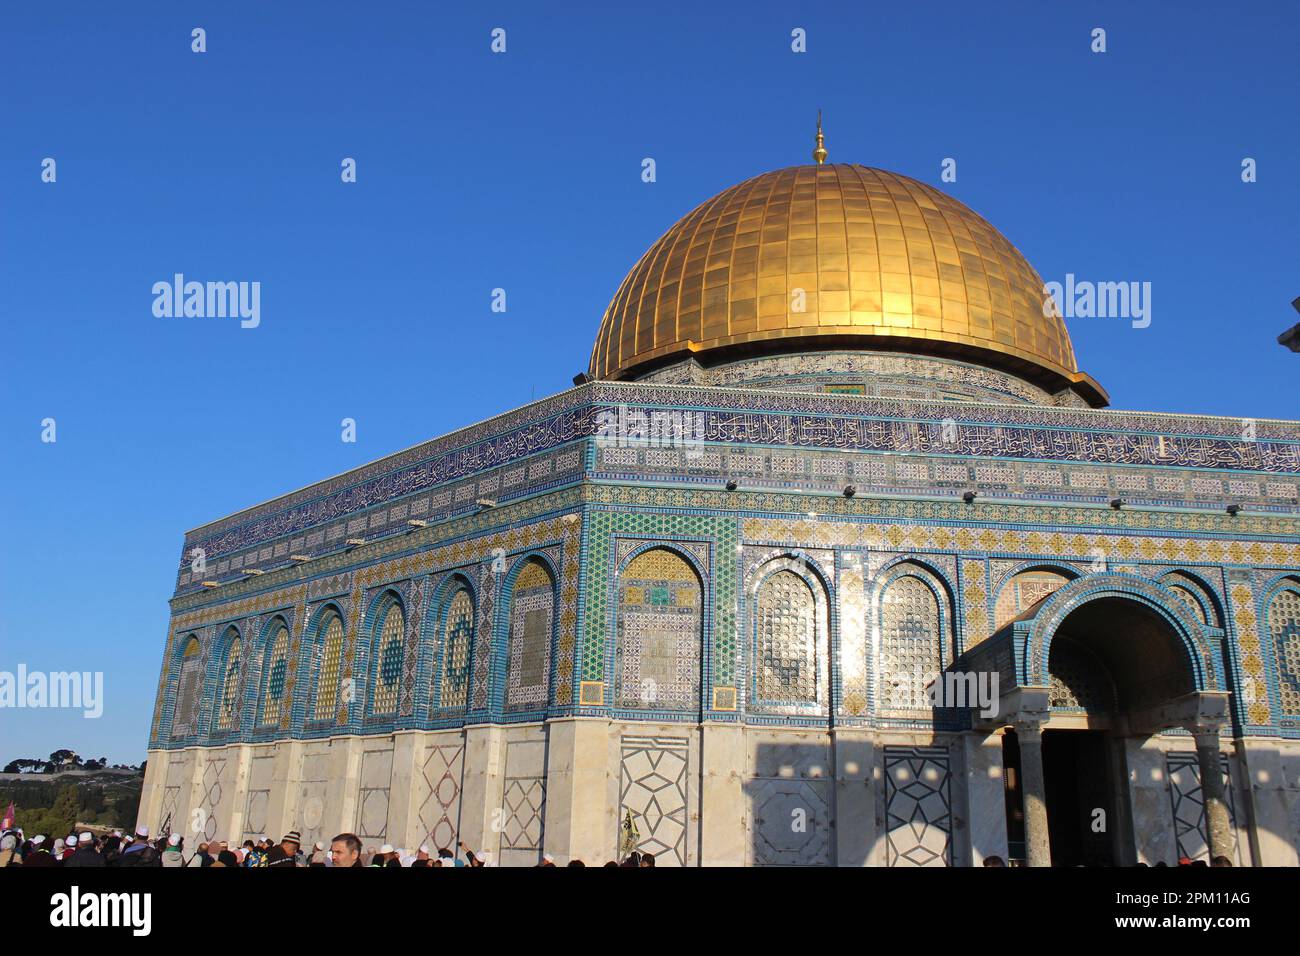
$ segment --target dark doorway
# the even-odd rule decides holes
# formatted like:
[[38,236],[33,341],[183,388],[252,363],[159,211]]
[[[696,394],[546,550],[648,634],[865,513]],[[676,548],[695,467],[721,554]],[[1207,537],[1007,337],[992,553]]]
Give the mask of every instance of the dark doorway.
[[1024,862],[1026,855],[1022,784],[1019,743],[1015,729],[1008,729],[1003,736],[1003,774],[1008,840],[1008,852],[1010,860]]
[[1107,749],[1108,741],[1105,732],[1068,730],[1043,732],[1043,756],[1048,824],[1052,866],[1115,866],[1111,828],[1115,823]]

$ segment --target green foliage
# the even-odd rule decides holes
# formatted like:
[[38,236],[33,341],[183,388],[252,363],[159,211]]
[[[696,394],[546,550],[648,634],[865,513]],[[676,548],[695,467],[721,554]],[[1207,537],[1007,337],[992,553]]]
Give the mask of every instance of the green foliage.
[[66,836],[74,822],[126,828],[135,824],[143,783],[142,774],[112,770],[94,773],[23,774],[21,778],[0,781],[0,810],[14,802],[17,824],[29,835],[43,833],[50,837]]
[[55,838],[68,835],[78,820],[78,814],[80,799],[77,785],[68,785],[60,790],[52,806],[47,808],[18,809],[16,816],[18,825],[29,836],[39,833]]

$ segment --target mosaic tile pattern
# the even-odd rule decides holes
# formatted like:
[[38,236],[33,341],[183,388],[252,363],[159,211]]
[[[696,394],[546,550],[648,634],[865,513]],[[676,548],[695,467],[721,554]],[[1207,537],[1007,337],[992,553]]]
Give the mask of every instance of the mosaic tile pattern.
[[546,707],[548,698],[555,585],[543,564],[530,560],[516,578],[511,602],[506,701],[506,710],[530,710]]
[[331,609],[322,623],[323,638],[321,663],[318,671],[312,715],[315,721],[334,720],[336,712],[341,661],[344,638],[344,626],[342,617]]
[[703,592],[695,571],[683,558],[666,549],[658,548],[642,551],[625,567],[618,580],[619,598],[615,653],[616,705],[636,710],[658,710],[699,713]]
[[723,562],[736,555],[736,532],[734,520],[719,516],[642,513],[623,513],[595,510],[589,514],[590,534],[587,558],[588,574],[585,595],[584,638],[581,679],[585,681],[603,681],[609,630],[614,623],[608,596],[612,592],[613,558],[612,550],[614,535],[628,535],[676,543],[676,539],[704,539],[714,541],[719,560],[712,576],[713,603],[705,608],[705,628],[713,633],[712,662],[712,682],[717,685],[734,686],[737,660],[736,625],[736,580],[734,563],[729,567]]
[[963,603],[965,610],[964,649],[973,648],[990,635],[989,620],[988,573],[986,561],[978,558],[962,558],[960,562]]
[[470,668],[474,634],[474,611],[473,602],[468,589],[463,586],[457,589],[450,603],[444,628],[442,681],[439,701],[442,708],[464,708],[468,702]]
[[[574,514],[571,527],[546,518],[555,535],[533,538],[533,545],[553,541],[560,582],[552,707],[572,700],[572,680],[576,675],[594,687],[615,676],[612,639],[596,655],[587,653],[593,631],[607,632],[616,622],[613,554],[627,554],[628,541],[677,540],[699,554],[723,556],[706,583],[702,614],[712,644],[704,655],[710,671],[701,677],[712,701],[712,690],[739,686],[743,715],[748,652],[742,655],[734,640],[737,614],[749,614],[735,599],[724,603],[723,592],[737,587],[741,561],[732,562],[737,520],[759,548],[863,552],[871,564],[862,584],[872,581],[885,554],[913,554],[942,566],[951,582],[961,581],[957,619],[968,639],[977,631],[970,614],[981,602],[970,593],[968,568],[991,552],[991,564],[1010,569],[1031,560],[1085,565],[1096,547],[1114,556],[1114,565],[1156,578],[1156,569],[1189,568],[1201,575],[1208,565],[1257,567],[1244,580],[1257,602],[1275,568],[1293,567],[1299,544],[1282,519],[1243,515],[1173,514],[1050,507],[911,501],[817,499],[817,515],[801,518],[809,499],[788,494],[596,486],[582,489],[580,497],[619,508],[624,531],[614,534],[599,565],[595,560],[602,535],[592,528],[590,553],[581,555],[581,523]],[[430,527],[411,534],[401,544],[409,548],[425,540],[433,547],[412,555],[396,551],[398,543],[377,542],[355,552],[348,560],[379,560],[353,571],[337,570],[334,558],[320,560],[320,576],[306,580],[293,568],[203,594],[206,604],[178,597],[168,645],[188,634],[281,609],[291,621],[291,642],[298,642],[306,594],[359,593],[393,580],[419,581],[419,575],[446,566],[453,551],[484,561],[487,541],[523,540],[531,535],[517,528],[480,537],[435,543],[451,532]],[[1229,679],[1228,669],[1241,667],[1240,687],[1258,680],[1257,699],[1244,702],[1250,728],[1273,728],[1268,694],[1279,694],[1282,661],[1270,636],[1253,663],[1244,644],[1231,648],[1235,658],[1225,666],[1207,644],[1202,650],[1219,684]],[[217,731],[216,705],[221,693],[220,666],[214,662],[199,702],[203,725]],[[179,658],[168,655],[161,670],[156,719],[174,706]],[[1174,599],[1202,624],[1202,615],[1162,578],[1162,601]],[[286,698],[303,708],[291,691],[300,655],[290,652],[286,677]],[[788,513],[763,515],[746,510],[739,517],[697,510],[757,507]],[[1228,602],[1231,636],[1241,634],[1237,601]],[[584,614],[584,647],[581,656],[573,639],[578,613]],[[1258,631],[1267,610],[1255,604],[1244,618]],[[401,699],[415,693],[414,674],[403,669]],[[177,746],[204,742],[201,734],[167,738]],[[287,706],[281,711],[281,732],[295,732]],[[591,520],[614,523],[609,511],[594,506]],[[257,680],[245,684],[254,695],[249,713],[257,715]],[[617,706],[608,684],[598,705]],[[242,655],[262,671],[261,651]],[[729,528],[733,536],[725,546],[713,531]],[[839,614],[851,613],[853,604],[837,597]],[[351,726],[353,715],[340,708],[340,726]],[[851,674],[840,673],[847,704]],[[580,596],[576,581],[585,566],[587,581]],[[730,654],[718,650],[726,647],[728,617],[732,638]],[[262,728],[253,739],[273,739],[270,729]],[[556,491],[554,501],[571,501],[568,491]],[[1261,704],[1271,719],[1257,724]],[[730,667],[731,684],[723,684],[722,675]],[[348,646],[346,661],[355,657],[355,646]],[[503,507],[497,518],[516,513]],[[835,659],[846,659],[843,646]],[[1253,679],[1249,667],[1260,667]]]
[[865,604],[866,600],[864,570],[862,556],[857,552],[842,553],[839,578],[840,622],[838,652],[841,686],[840,712],[851,717],[861,716],[868,709],[867,642]]
[[1273,717],[1267,695],[1267,684],[1258,618],[1255,610],[1257,597],[1249,580],[1241,579],[1231,585],[1229,590],[1231,613],[1235,627],[1241,674],[1242,695],[1246,716],[1249,723],[1257,725],[1268,725]]
[[885,589],[881,603],[881,705],[885,710],[917,713],[928,717],[931,709],[925,686],[927,680],[942,669],[939,605],[929,586],[913,573],[895,578]]
[[287,626],[281,623],[274,628],[270,642],[270,650],[265,660],[263,675],[263,693],[260,712],[259,726],[277,726],[280,722],[281,711],[288,683],[289,630]]
[[1183,585],[1167,583],[1166,585],[1195,615],[1202,624],[1210,624],[1205,611],[1200,601],[1191,589]]
[[1283,713],[1290,715],[1300,715],[1300,590],[1287,588],[1277,593],[1272,600],[1269,611],[1268,622],[1277,669],[1280,707]]
[[220,694],[217,704],[217,730],[230,730],[236,725],[240,711],[240,684],[242,643],[238,637],[234,637],[226,651]]
[[376,715],[393,714],[396,708],[404,655],[403,642],[405,631],[405,616],[400,603],[394,601],[384,611],[375,641],[377,656],[371,695],[372,713]]
[[784,570],[769,576],[760,588],[757,603],[756,700],[781,704],[818,704],[818,660],[816,606],[812,590],[802,578],[790,571]]
[[177,692],[176,715],[173,721],[172,737],[185,737],[196,733],[198,726],[199,704],[204,668],[204,662],[199,641],[192,637],[187,644],[183,653]]

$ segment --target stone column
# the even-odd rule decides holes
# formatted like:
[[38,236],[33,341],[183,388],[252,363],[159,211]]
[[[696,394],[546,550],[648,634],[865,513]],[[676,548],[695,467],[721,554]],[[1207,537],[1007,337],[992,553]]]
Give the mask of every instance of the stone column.
[[1225,797],[1220,759],[1220,727],[1218,723],[1205,722],[1191,725],[1187,728],[1194,734],[1198,759],[1202,794],[1206,817],[1207,838],[1210,858],[1221,855],[1231,859],[1233,842],[1229,817]]
[[1027,864],[1032,867],[1046,867],[1051,865],[1045,789],[1045,779],[1042,756],[1042,720],[1034,716],[1018,715],[1011,722],[1016,731],[1020,755]]

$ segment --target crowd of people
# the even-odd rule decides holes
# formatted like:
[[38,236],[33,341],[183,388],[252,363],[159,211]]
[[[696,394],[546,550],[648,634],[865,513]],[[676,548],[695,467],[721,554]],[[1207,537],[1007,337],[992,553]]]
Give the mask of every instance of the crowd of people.
[[[252,868],[302,866],[339,867],[488,867],[496,865],[489,850],[474,851],[461,841],[454,850],[423,845],[413,852],[387,844],[366,848],[359,837],[347,832],[334,837],[327,848],[323,841],[306,848],[298,831],[290,831],[277,843],[267,839],[246,839],[241,846],[222,841],[199,842],[191,852],[182,834],[170,833],[151,839],[148,827],[141,826],[131,835],[116,831],[101,838],[87,831],[50,840],[42,833],[26,839],[21,830],[7,830],[0,838],[0,866],[69,867],[241,867]],[[654,854],[631,852],[621,863],[611,860],[605,867],[655,867]],[[544,853],[537,867],[555,867],[554,858]],[[583,860],[570,860],[568,867],[585,867]]]

